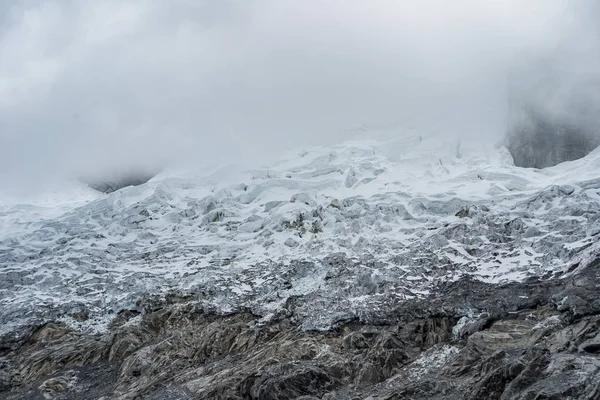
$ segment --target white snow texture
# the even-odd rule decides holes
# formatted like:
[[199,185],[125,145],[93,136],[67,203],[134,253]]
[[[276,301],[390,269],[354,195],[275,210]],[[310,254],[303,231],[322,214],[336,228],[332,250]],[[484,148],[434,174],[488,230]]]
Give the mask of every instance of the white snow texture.
[[313,299],[309,308],[297,312],[304,328],[324,329],[340,318],[356,316],[390,298],[400,301],[430,294],[437,282],[457,279],[466,274],[488,282],[519,280],[532,276],[550,276],[568,270],[568,261],[594,244],[600,232],[600,151],[595,151],[583,159],[542,170],[515,168],[506,148],[474,144],[411,132],[392,129],[360,132],[363,138],[330,147],[317,147],[285,155],[278,164],[244,171],[228,165],[209,171],[173,171],[163,173],[147,183],[105,195],[78,184],[35,198],[0,197],[0,332],[5,333],[36,318],[58,314],[68,321],[71,314],[85,308],[92,316],[83,328],[100,329],[118,310],[135,307],[135,301],[146,294],[196,293],[205,308],[222,314],[248,308],[268,319],[279,312],[288,300],[296,295]]

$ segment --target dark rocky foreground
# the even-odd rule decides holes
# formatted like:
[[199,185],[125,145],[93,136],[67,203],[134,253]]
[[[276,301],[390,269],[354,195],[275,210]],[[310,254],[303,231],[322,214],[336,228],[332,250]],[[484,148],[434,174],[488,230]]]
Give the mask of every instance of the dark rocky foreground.
[[0,345],[0,399],[15,399],[326,399],[600,399],[600,258],[594,257],[570,267],[570,272],[549,279],[494,285],[468,279],[442,284],[428,300],[406,301],[352,321],[341,321],[329,331],[311,332],[298,330],[293,301],[287,301],[286,312],[274,321],[264,323],[249,312],[223,316],[206,313],[191,298],[147,299],[139,304],[138,310],[121,312],[113,322],[108,333],[96,336],[74,332],[57,322],[40,326],[21,336],[5,337]]

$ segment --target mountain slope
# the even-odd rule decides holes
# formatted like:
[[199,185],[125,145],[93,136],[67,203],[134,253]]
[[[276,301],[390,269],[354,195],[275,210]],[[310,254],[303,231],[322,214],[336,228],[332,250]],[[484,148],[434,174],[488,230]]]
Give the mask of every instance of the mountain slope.
[[103,194],[77,184],[65,184],[44,195],[28,198],[2,197],[0,205],[0,398],[120,398],[193,399],[273,398],[338,399],[435,399],[490,398],[597,398],[600,366],[597,360],[598,343],[600,228],[600,150],[582,159],[542,170],[515,168],[507,150],[390,130],[360,132],[363,139],[284,155],[279,162],[256,170],[233,165],[210,169],[170,170],[142,185]]
[[[5,334],[35,320],[61,317],[67,324],[100,331],[118,310],[135,308],[135,301],[148,293],[203,293],[202,304],[208,310],[223,312],[250,309],[267,320],[279,313],[287,300],[299,295],[306,303],[306,311],[298,314],[304,329],[327,329],[338,320],[344,320],[385,304],[427,295],[439,284],[469,275],[486,282],[521,280],[531,276],[551,276],[566,269],[570,260],[593,242],[600,231],[598,212],[600,208],[600,154],[597,150],[585,158],[544,170],[514,168],[505,148],[491,148],[390,130],[364,133],[369,138],[330,147],[318,147],[284,156],[280,162],[265,168],[242,171],[230,165],[202,175],[196,171],[164,173],[144,185],[126,188],[106,196],[76,187],[77,195],[40,206],[4,201],[0,261],[1,330]],[[84,314],[85,321],[71,316]]]

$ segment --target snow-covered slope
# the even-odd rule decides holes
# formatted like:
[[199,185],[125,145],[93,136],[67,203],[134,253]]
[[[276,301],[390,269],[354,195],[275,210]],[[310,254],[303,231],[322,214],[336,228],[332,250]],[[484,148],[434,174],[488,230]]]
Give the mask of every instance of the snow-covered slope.
[[167,172],[138,187],[130,187],[105,196],[78,185],[43,199],[0,199],[0,333],[6,333],[35,319],[61,315],[67,322],[98,330],[121,309],[135,307],[135,301],[144,294],[194,293],[204,308],[224,313],[246,308],[269,319],[300,297],[295,314],[304,328],[321,329],[336,321],[360,316],[362,311],[430,293],[441,280],[452,280],[466,274],[485,281],[498,282],[559,274],[569,269],[569,261],[596,241],[600,232],[600,150],[585,158],[543,170],[515,168],[506,149],[389,130],[384,132],[362,132],[363,139],[328,147],[318,147],[284,155],[279,163],[248,171],[229,165],[209,171]]

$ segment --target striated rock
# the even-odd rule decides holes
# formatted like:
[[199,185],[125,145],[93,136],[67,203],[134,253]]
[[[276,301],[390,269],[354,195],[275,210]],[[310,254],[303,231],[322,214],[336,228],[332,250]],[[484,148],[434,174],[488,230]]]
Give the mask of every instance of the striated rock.
[[39,388],[44,398],[49,399],[53,399],[62,396],[65,392],[73,390],[74,383],[73,377],[67,376],[60,376],[58,377],[50,378],[42,383]]
[[[583,262],[575,271],[563,277],[495,285],[469,279],[443,283],[425,300],[390,303],[386,308],[365,313],[353,320],[339,320],[328,330],[314,331],[298,329],[302,298],[289,303],[288,313],[267,321],[251,313],[219,315],[203,310],[193,298],[173,296],[163,299],[149,298],[139,303],[141,312],[126,311],[118,315],[105,333],[96,335],[76,332],[59,323],[48,323],[26,335],[16,347],[7,348],[0,359],[0,399],[46,398],[51,399],[288,399],[483,399],[597,399],[600,395],[600,312],[594,306],[600,282],[600,263],[594,258]],[[342,256],[331,256],[328,263],[333,266],[343,261]],[[295,268],[309,268],[311,263],[300,264]],[[566,297],[577,298],[575,302],[564,301]]]
[[264,400],[290,399],[308,395],[322,395],[339,385],[337,379],[327,373],[322,369],[310,362],[295,361],[284,364],[277,364],[270,368],[254,381],[249,393],[252,398]]

